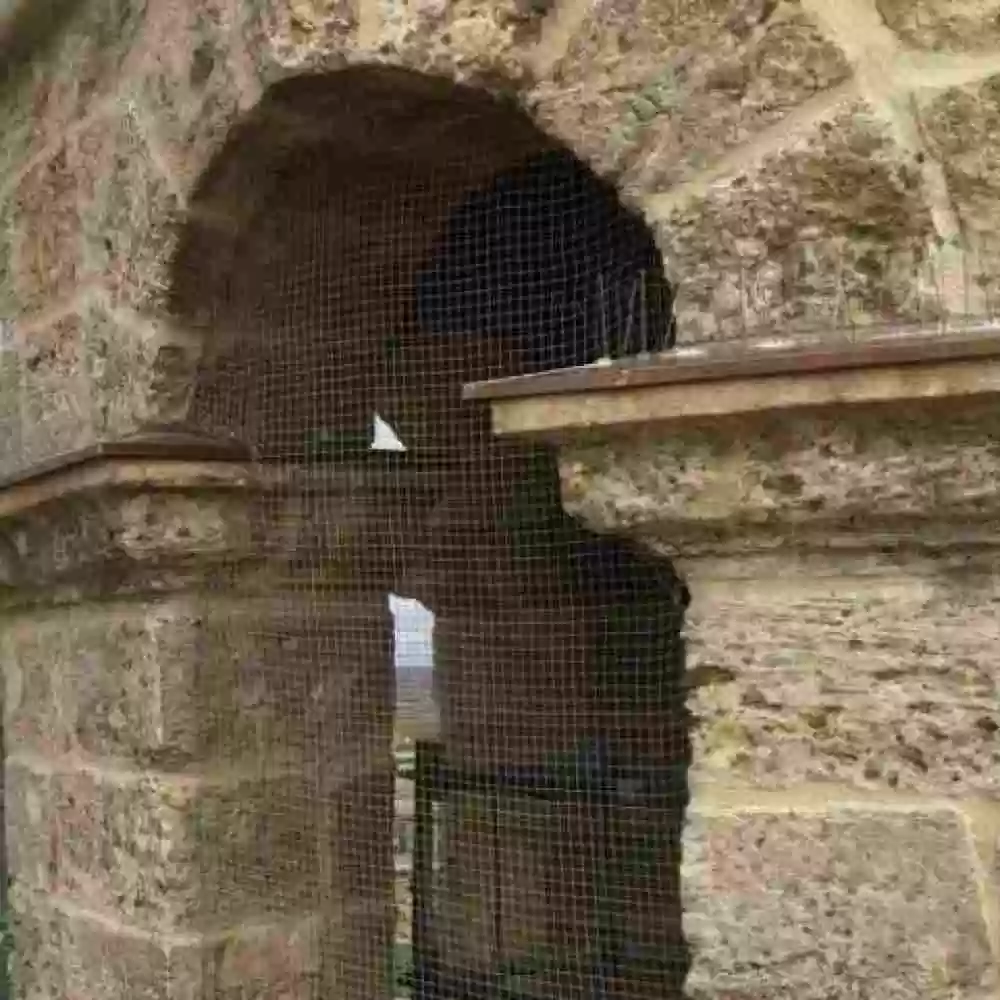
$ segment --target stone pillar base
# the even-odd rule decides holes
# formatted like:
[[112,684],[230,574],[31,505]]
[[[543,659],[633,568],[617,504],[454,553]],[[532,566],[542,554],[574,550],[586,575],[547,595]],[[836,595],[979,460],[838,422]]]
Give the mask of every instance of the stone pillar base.
[[331,588],[302,595],[270,589],[256,529],[256,485],[248,470],[235,464],[152,461],[140,463],[96,460],[37,484],[14,487],[0,498],[5,516],[5,627],[0,638],[5,676],[6,808],[16,943],[13,975],[17,997],[50,1000],[208,1000],[212,998],[369,1000],[389,996],[392,925],[392,629],[384,594]]

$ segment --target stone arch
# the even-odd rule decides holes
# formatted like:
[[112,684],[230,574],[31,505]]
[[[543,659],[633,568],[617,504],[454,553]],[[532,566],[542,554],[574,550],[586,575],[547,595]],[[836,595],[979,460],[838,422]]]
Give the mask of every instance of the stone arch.
[[[528,769],[569,786],[569,805],[513,803],[486,828],[453,803],[448,807],[450,865],[418,969],[425,988],[447,993],[497,984],[505,968],[545,948],[571,995],[587,995],[596,974],[633,997],[679,992],[686,970],[677,887],[679,826],[686,800],[687,741],[681,680],[683,588],[669,567],[620,542],[593,537],[562,513],[556,464],[544,446],[494,442],[484,412],[460,399],[464,382],[538,369],[547,357],[525,347],[524,330],[427,330],[414,303],[456,210],[510,169],[543,156],[573,157],[510,101],[451,81],[394,68],[353,67],[334,75],[287,79],[270,90],[211,165],[195,192],[175,260],[170,302],[173,322],[201,338],[204,350],[190,420],[203,432],[237,437],[255,451],[262,481],[252,509],[265,567],[251,582],[265,608],[249,629],[253,646],[279,639],[270,665],[270,693],[303,743],[303,708],[283,688],[289,676],[326,706],[326,726],[310,734],[309,758],[322,772],[335,753],[363,763],[337,792],[317,785],[319,811],[339,810],[335,867],[353,871],[351,885],[323,884],[321,904],[347,891],[371,904],[365,939],[329,933],[324,967],[354,970],[325,984],[339,996],[346,981],[376,996],[388,930],[379,904],[390,899],[387,754],[393,739],[392,677],[385,641],[387,591],[410,594],[434,610],[442,758],[447,767],[473,766],[479,776]],[[590,256],[600,261],[602,234],[641,229],[633,213],[607,214],[610,187],[581,165],[585,183],[563,193],[567,215],[600,199]],[[404,454],[373,455],[366,437],[376,412],[391,422],[408,449]],[[625,822],[610,783],[650,778],[651,799]],[[593,771],[594,788],[573,788]],[[572,878],[563,873],[567,853],[574,858]]]
[[[540,197],[561,197],[568,224],[546,236],[561,238],[578,257],[585,238],[592,260],[573,265],[585,274],[542,275],[516,294],[531,297],[537,312],[559,297],[549,324],[530,337],[569,341],[557,348],[528,343],[524,329],[532,320],[509,307],[500,322],[484,328],[481,317],[497,309],[469,299],[463,315],[444,318],[430,294],[416,289],[417,315],[380,314],[383,326],[405,327],[398,344],[388,345],[384,330],[351,330],[336,341],[357,372],[378,370],[387,390],[364,402],[383,411],[404,394],[417,410],[434,399],[448,407],[456,403],[440,397],[462,382],[594,361],[601,355],[672,346],[672,297],[656,244],[639,215],[622,204],[612,183],[602,179],[557,140],[540,130],[514,99],[398,67],[351,67],[333,74],[289,78],[271,88],[249,117],[238,125],[195,189],[175,264],[170,309],[189,329],[210,328],[204,341],[208,365],[233,347],[223,342],[228,333],[247,342],[254,302],[267,293],[267,275],[276,242],[296,236],[274,232],[273,202],[280,196],[283,215],[308,213],[323,196],[318,189],[335,183],[355,192],[353,203],[342,208],[356,217],[367,210],[366,239],[379,225],[372,216],[379,183],[424,190],[419,206],[424,218],[420,229],[410,228],[389,265],[401,270],[402,280],[425,280],[421,268],[446,239],[455,239],[453,219],[462,208],[473,226],[491,207],[463,204],[461,200],[526,162],[544,161],[530,194],[514,205],[509,189],[482,197],[507,198],[512,214],[534,211]],[[400,413],[403,422],[443,422],[438,414]],[[550,265],[556,254],[524,260],[524,272]],[[486,233],[457,233],[457,238],[497,241],[496,225]],[[422,376],[417,390],[405,383],[407,367]],[[612,328],[627,328],[630,341],[611,342]],[[658,330],[643,328],[644,314],[657,316]],[[469,252],[456,266],[469,278]],[[593,230],[609,233],[607,252]],[[522,242],[532,224],[518,224]],[[599,341],[598,325],[608,334],[608,344]],[[223,299],[228,303],[224,320],[217,311]],[[214,316],[205,316],[206,303],[213,303]],[[567,318],[577,307],[584,320]],[[462,336],[480,334],[474,346]],[[488,294],[505,293],[496,283]],[[429,281],[459,280],[431,275]],[[350,293],[360,302],[363,288]],[[352,392],[360,403],[360,384]]]

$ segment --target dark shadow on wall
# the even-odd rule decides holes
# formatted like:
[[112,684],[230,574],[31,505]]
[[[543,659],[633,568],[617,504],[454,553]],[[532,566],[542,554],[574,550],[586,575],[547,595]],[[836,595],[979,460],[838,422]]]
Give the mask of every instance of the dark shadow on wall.
[[[681,631],[686,592],[668,562],[584,530],[562,512],[555,457],[543,448],[494,440],[485,412],[460,400],[463,383],[672,344],[671,295],[650,234],[601,181],[509,104],[478,91],[405,71],[372,68],[286,81],[237,129],[203,180],[176,259],[173,310],[177,320],[203,333],[206,354],[196,392],[195,419],[202,430],[238,437],[254,447],[264,479],[257,520],[263,565],[252,581],[278,607],[305,607],[305,619],[266,615],[259,628],[300,650],[331,609],[384,607],[387,591],[410,594],[434,610],[440,718],[438,785],[445,829],[442,864],[422,902],[426,909],[415,991],[424,996],[679,997],[688,967],[677,884],[689,754]],[[328,707],[326,745],[364,763],[351,783],[354,821],[345,822],[337,796],[316,803],[317,820],[338,833],[337,856],[354,871],[353,895],[392,906],[391,825],[362,822],[363,815],[385,817],[390,785],[369,779],[394,742],[382,723],[389,663],[368,665],[373,677],[357,683],[358,664],[321,655],[313,663],[277,664],[259,692],[286,718],[289,746],[301,744],[302,708],[288,693],[320,679],[341,699]],[[393,920],[383,920],[361,940],[329,938],[321,979],[328,995],[383,995]],[[376,412],[395,428],[407,451],[388,455],[369,448]],[[341,890],[333,877],[307,895],[317,913],[335,910]],[[261,858],[253,881],[295,859]],[[304,830],[299,850],[323,850]]]

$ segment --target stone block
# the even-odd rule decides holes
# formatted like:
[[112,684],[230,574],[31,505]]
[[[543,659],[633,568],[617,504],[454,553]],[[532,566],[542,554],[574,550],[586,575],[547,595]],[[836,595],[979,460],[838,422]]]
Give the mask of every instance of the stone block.
[[[12,261],[12,249],[15,236],[11,202],[0,194],[0,315],[5,323],[10,324],[17,314],[18,308],[14,280]],[[6,409],[11,409],[10,403],[6,403]],[[0,181],[1,187],[4,181]]]
[[66,994],[53,994],[102,1000],[263,1000],[274,997],[303,1000],[314,997],[322,974],[322,923],[313,917],[293,917],[278,923],[234,927],[224,935],[203,938],[197,935],[144,935],[83,915],[64,916],[61,957]]
[[251,5],[243,31],[252,57],[262,80],[268,83],[305,68],[336,68],[343,63],[343,51],[355,40],[357,28],[357,5],[346,0],[296,0],[295,4],[280,0]]
[[750,421],[685,428],[684,434],[650,434],[638,440],[568,448],[560,459],[566,508],[601,533],[628,531],[655,535],[671,550],[687,554],[703,549],[734,550],[820,533],[827,540],[867,529],[891,539],[909,537],[918,523],[927,530],[938,521],[937,538],[989,522],[998,504],[995,407],[989,399],[980,403],[898,404],[888,408],[857,409],[836,415],[799,411],[791,421],[786,415],[757,417]]
[[920,169],[915,157],[896,145],[884,123],[863,103],[852,103],[833,112],[812,129],[790,138],[784,148],[736,174],[720,179],[708,189],[675,202],[669,195],[647,200],[648,208],[679,289],[676,309],[680,339],[691,342],[787,332],[817,332],[853,328],[857,335],[892,324],[935,321],[945,311],[945,297],[927,251],[938,237],[922,191]]
[[[409,530],[415,519],[413,510],[407,505],[406,477],[370,475],[346,462],[314,465],[303,479],[286,478],[282,484],[258,498],[253,515],[269,579],[268,590],[272,594],[284,588],[292,592],[313,591],[319,610],[325,602],[345,599],[347,593],[385,594],[398,583],[401,567],[415,557],[412,551],[398,543],[401,537],[411,538]],[[288,612],[296,605],[293,598]]]
[[1000,76],[993,76],[977,85],[951,88],[941,93],[918,96],[918,110],[922,131],[930,153],[942,165],[948,185],[949,198],[961,222],[964,241],[962,265],[965,293],[971,302],[970,313],[994,315],[1000,300],[1000,284],[996,278],[997,264],[1000,259],[1000,242],[996,235],[1000,220],[1000,91]]
[[[130,81],[146,128],[156,134],[159,153],[175,187],[190,192],[213,155],[223,143],[241,110],[245,110],[259,98],[259,84],[249,57],[237,34],[242,25],[240,6],[211,0],[200,3],[180,3],[150,8],[134,48],[135,70]],[[122,170],[131,173],[130,181],[148,186],[149,169],[141,164],[122,164]],[[246,16],[251,16],[259,5],[247,4]]]
[[79,204],[86,272],[103,278],[111,303],[150,313],[164,306],[171,281],[169,270],[176,243],[181,193],[177,185],[165,172],[165,167],[152,154],[146,138],[148,130],[134,101],[116,107],[102,124],[102,139],[94,154],[95,177],[90,195]]
[[392,725],[391,676],[391,633],[383,601],[374,606],[336,604],[294,617],[271,603],[218,601],[179,596],[146,603],[86,605],[15,617],[2,638],[7,673],[6,730],[20,747],[48,755],[77,751],[100,757],[125,758],[148,765],[175,768],[194,761],[261,762],[304,766],[333,761],[344,776],[363,772],[387,753]]
[[[338,918],[331,918],[324,923],[321,943],[323,958],[322,985],[315,995],[346,1000],[367,1000],[392,996],[393,933],[394,917],[391,888],[389,892],[356,901],[345,909]],[[240,1000],[239,985],[235,982],[231,1000]],[[260,1000],[266,1000],[266,993]]]
[[995,50],[1000,44],[1000,6],[993,0],[875,0],[878,12],[888,26],[897,33],[906,44],[934,52],[946,51],[959,53]]
[[54,306],[67,304],[89,275],[84,250],[84,234],[80,214],[81,206],[91,203],[95,195],[102,150],[107,139],[107,124],[99,120],[66,134],[43,159],[20,176],[11,195],[16,233],[12,248],[12,269],[17,302],[21,313],[37,313]]
[[121,73],[144,16],[146,4],[139,0],[85,0],[74,13],[71,21],[48,56],[45,73],[39,75],[33,93],[36,149],[60,142],[67,128],[75,126],[102,100],[110,98],[119,87]]
[[6,539],[19,556],[20,567],[31,567],[30,575],[19,578],[16,602],[29,602],[50,586],[72,587],[75,601],[91,596],[106,597],[135,591],[140,581],[155,593],[187,588],[200,579],[203,583],[213,566],[223,569],[251,554],[252,530],[241,485],[247,484],[245,472],[212,466],[192,466],[182,478],[187,489],[143,493],[130,490],[82,493],[64,502],[51,504],[5,522]]
[[747,780],[758,786],[790,788],[807,781],[831,781],[863,787],[907,789],[937,795],[997,795],[1000,791],[1000,689],[991,651],[1000,639],[1000,579],[990,571],[963,570],[947,559],[885,558],[880,567],[866,557],[789,555],[746,563],[754,578],[695,578],[687,623],[688,672],[697,685],[688,702],[694,717],[694,769],[700,781]]
[[161,303],[169,282],[166,272],[174,241],[178,194],[150,152],[134,102],[113,105],[63,135],[64,125],[56,138],[38,154],[42,159],[18,179],[10,195],[15,236],[10,249],[14,295],[21,314],[68,305],[82,285],[103,281],[113,304],[145,308]]
[[5,766],[4,789],[4,807],[7,836],[7,865],[18,891],[50,892],[53,887],[55,873],[53,868],[57,843],[58,819],[55,808],[52,775],[40,761],[33,761],[30,765],[14,761],[11,754]]
[[547,4],[530,4],[517,0],[491,0],[487,2],[427,0],[365,4],[361,8],[342,0],[297,0],[292,4],[270,1],[251,28],[262,57],[264,78],[300,69],[336,69],[343,65],[345,49],[357,48],[359,52],[372,52],[428,73],[441,73],[467,81],[507,85],[526,78],[526,54],[537,39]]
[[257,921],[306,912],[339,913],[353,902],[392,900],[392,777],[390,767],[349,783],[278,770],[269,775],[210,779],[142,772],[107,771],[62,762],[42,763],[14,754],[8,764],[13,877],[19,887],[74,900],[74,905],[143,931],[199,930],[211,933],[249,919]]
[[15,617],[0,638],[4,669],[4,725],[7,738],[11,743],[25,750],[51,756],[66,752],[71,745],[73,724],[70,720],[72,701],[66,688],[66,664],[70,655],[67,630],[69,615],[60,613],[51,618]]
[[533,4],[517,0],[489,0],[483,3],[472,0],[444,3],[439,0],[423,0],[415,4],[395,1],[383,6],[382,21],[376,44],[380,51],[391,52],[407,64],[427,72],[446,71],[463,79],[506,80],[508,84],[525,79],[526,71],[525,53],[538,39],[546,4]]
[[108,299],[96,298],[80,306],[79,321],[85,332],[85,360],[87,377],[93,399],[94,435],[101,439],[114,439],[137,432],[144,427],[182,423],[190,417],[202,345],[199,337],[168,321],[146,318],[124,309],[112,310]]
[[65,945],[66,941],[64,916],[52,906],[52,900],[47,894],[16,887],[10,894],[10,912],[14,946],[10,958],[11,996],[17,1000],[64,1000],[68,995],[66,991]]
[[17,395],[20,427],[20,446],[17,456],[10,459],[11,468],[24,469],[41,462],[63,456],[96,442],[99,421],[96,398],[88,378],[86,359],[86,334],[78,316],[70,314],[40,333],[20,349],[22,374]]
[[10,194],[10,185],[27,164],[36,136],[33,119],[34,96],[30,80],[17,85],[13,82],[5,92],[4,98],[0,105],[0,127],[6,139],[0,153],[0,203],[5,202]]
[[629,533],[676,562],[692,593],[685,624],[690,711],[696,716],[694,766],[700,781],[737,779],[788,789],[804,781],[828,781],[870,788],[899,788],[939,795],[996,795],[1000,770],[998,691],[992,653],[1000,627],[992,546],[974,547],[992,537],[997,499],[992,401],[965,407],[897,407],[830,416],[801,413],[795,418],[687,429],[682,437],[666,435],[570,452],[564,456],[564,494],[568,509],[597,531]]
[[604,168],[625,172],[625,184],[640,191],[662,190],[689,178],[729,151],[785,118],[789,112],[847,79],[851,70],[839,49],[824,37],[799,3],[778,5],[762,2],[736,3],[731,0],[680,0],[674,3],[640,0],[636,2],[598,4],[549,78],[539,83],[534,95],[543,124]]
[[903,1000],[918,996],[954,1000],[985,1000],[996,995],[996,972],[979,903],[976,868],[962,817],[953,811],[867,812],[860,808],[831,810],[825,815],[758,812],[743,814],[690,813],[685,839],[683,874],[684,926],[696,960],[686,988],[693,1000],[766,1000],[793,996],[806,1000],[863,996],[876,1000]]
[[[15,344],[12,322],[0,318],[0,475],[9,474],[17,469],[21,460],[23,429],[20,411],[23,380],[23,365]],[[4,273],[2,235],[0,235],[0,300],[3,296]],[[3,212],[0,208],[0,226],[3,226]],[[3,305],[0,301],[0,316],[3,316]]]

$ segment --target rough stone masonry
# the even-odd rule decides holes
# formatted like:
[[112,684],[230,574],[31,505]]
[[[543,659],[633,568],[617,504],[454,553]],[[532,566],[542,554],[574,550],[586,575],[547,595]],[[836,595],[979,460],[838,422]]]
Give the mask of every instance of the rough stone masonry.
[[[624,196],[644,211],[680,284],[679,336],[696,341],[764,330],[932,319],[988,309],[996,290],[1000,201],[1000,7],[989,0],[562,0],[528,5],[518,0],[206,0],[84,0],[66,23],[47,33],[15,10],[2,44],[30,35],[39,48],[0,84],[0,318],[15,330],[0,354],[0,468],[11,477],[83,447],[186,417],[203,340],[166,318],[170,262],[196,183],[227,135],[277,78],[365,63],[407,65],[513,94],[542,127],[599,168],[619,174]],[[282,916],[215,940],[199,932],[199,893],[219,892],[238,909],[260,903],[248,887],[200,886],[190,859],[207,822],[233,826],[228,810],[261,791],[211,769],[217,740],[251,738],[234,719],[224,733],[199,732],[180,648],[226,659],[198,594],[219,585],[218,560],[245,552],[239,496],[246,474],[230,467],[146,465],[86,473],[50,492],[33,487],[4,503],[4,654],[8,756],[6,800],[20,915],[18,989],[24,997],[236,997],[248,977],[271,983],[269,996],[300,996],[323,934],[342,943],[383,920],[363,899],[317,926]],[[879,593],[858,590],[850,636],[838,625],[846,606],[838,589],[800,609],[783,575],[769,590],[748,587],[716,641],[760,642],[777,671],[706,689],[696,697],[711,723],[700,733],[701,768],[735,770],[745,782],[713,819],[693,816],[687,865],[710,871],[721,887],[715,903],[694,915],[713,965],[700,967],[692,987],[711,998],[778,996],[796,941],[786,935],[762,952],[772,921],[759,873],[800,900],[803,924],[823,910],[840,956],[819,976],[805,959],[802,996],[837,997],[846,969],[876,985],[861,995],[979,999],[996,995],[997,759],[991,723],[930,755],[919,739],[886,747],[885,706],[873,685],[859,681],[836,716],[861,720],[846,734],[813,715],[801,688],[843,669],[829,649],[814,650],[811,682],[787,664],[787,649],[808,646],[810,622],[838,642],[894,642]],[[977,575],[973,614],[959,593],[905,598],[917,615],[940,603],[944,631],[894,688],[971,686],[980,700],[926,726],[996,719],[997,676],[981,639],[997,629],[985,571]],[[916,430],[890,424],[870,462],[848,433],[826,426],[797,430],[795,496],[836,497],[840,474],[857,474],[873,505],[893,499],[879,483],[910,456]],[[759,806],[831,770],[874,798],[929,794],[920,812],[836,810],[833,790],[781,812]],[[930,467],[973,479],[993,458],[986,421],[928,447]],[[782,633],[757,634],[751,598],[790,602]],[[888,968],[902,929],[919,938],[923,964],[903,975]],[[866,942],[851,945],[857,907],[880,915],[918,909],[910,923],[873,922]],[[373,645],[387,641],[378,614],[355,593],[343,610],[368,623]],[[756,741],[734,731],[729,703],[738,693],[757,704],[743,719]],[[730,442],[695,442],[704,459],[747,460]],[[173,753],[206,765],[196,778],[168,778]],[[761,470],[761,489],[780,506],[786,493]],[[852,760],[843,749],[867,738],[873,751]],[[353,983],[359,996],[379,983]],[[862,867],[865,889],[850,889]]]

